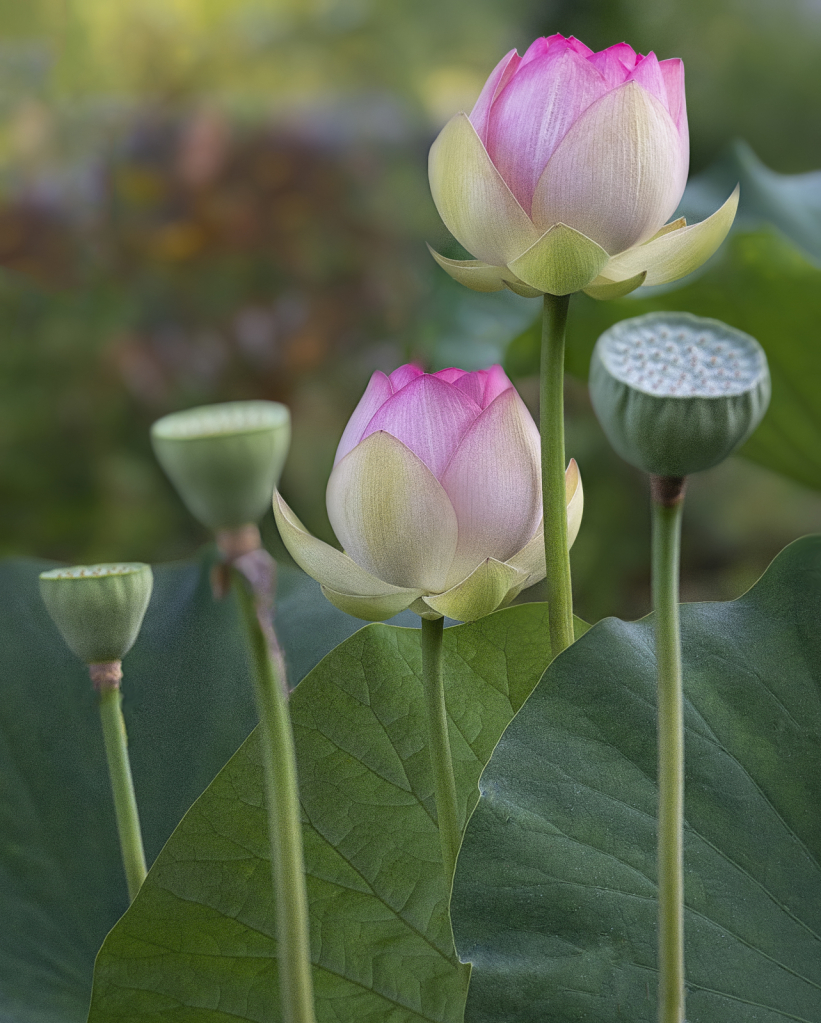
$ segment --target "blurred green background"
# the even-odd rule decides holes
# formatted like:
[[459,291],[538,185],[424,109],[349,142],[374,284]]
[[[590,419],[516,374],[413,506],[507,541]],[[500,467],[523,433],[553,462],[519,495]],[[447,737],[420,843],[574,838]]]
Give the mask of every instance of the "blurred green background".
[[[430,369],[456,363],[472,369],[504,357],[526,400],[535,405],[531,325],[540,303],[507,294],[477,295],[455,285],[431,262],[424,244],[449,245],[428,193],[425,153],[446,118],[473,102],[487,74],[507,50],[556,31],[576,35],[596,50],[619,41],[685,60],[694,182],[683,204],[699,218],[714,210],[741,176],[744,206],[734,237],[705,271],[676,290],[599,306],[582,297],[571,304],[568,453],[578,459],[586,486],[586,516],[572,556],[578,613],[592,621],[610,613],[632,618],[649,610],[648,521],[645,482],[609,450],[590,410],[583,379],[591,343],[608,322],[652,308],[680,308],[720,317],[759,336],[780,364],[770,424],[741,457],[692,481],[685,526],[683,589],[685,599],[727,599],[745,590],[786,542],[821,527],[821,97],[817,59],[821,43],[820,0],[470,0],[69,0],[2,0],[0,21],[0,554],[30,554],[74,562],[119,559],[161,561],[189,555],[204,539],[152,459],[147,428],[161,414],[195,404],[252,396],[286,401],[294,416],[294,442],[282,489],[306,524],[330,540],[323,493],[339,435],[371,372],[418,358]],[[273,522],[267,522],[264,536],[276,550]]]

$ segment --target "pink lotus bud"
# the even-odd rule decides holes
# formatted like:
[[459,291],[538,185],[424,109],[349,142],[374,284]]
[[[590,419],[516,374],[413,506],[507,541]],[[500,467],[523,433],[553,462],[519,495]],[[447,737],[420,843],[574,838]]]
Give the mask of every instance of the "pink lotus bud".
[[[282,539],[299,566],[320,582],[327,599],[346,612],[371,620],[382,620],[410,607],[422,616],[473,620],[510,602],[520,591],[546,575],[541,518],[540,435],[525,405],[500,367],[470,373],[454,368],[427,375],[414,365],[405,365],[389,376],[375,372],[342,437],[327,490],[328,515],[345,552],[340,552],[307,533],[277,493],[273,504]],[[577,465],[573,460],[567,470],[568,542],[573,543],[581,520],[583,496]]]
[[683,194],[688,172],[689,144],[682,60],[658,61],[655,54],[640,55],[624,42],[595,54],[578,40],[557,35],[536,40],[522,57],[511,50],[491,73],[470,115],[456,114],[432,145],[429,167],[432,196],[448,229],[477,260],[450,260],[433,253],[438,262],[459,281],[482,292],[507,287],[524,295],[565,294],[584,289],[597,298],[615,297],[643,284],[657,284],[684,276],[707,259],[724,239],[735,215],[737,192],[717,213],[700,224],[687,228],[683,220],[667,225]]

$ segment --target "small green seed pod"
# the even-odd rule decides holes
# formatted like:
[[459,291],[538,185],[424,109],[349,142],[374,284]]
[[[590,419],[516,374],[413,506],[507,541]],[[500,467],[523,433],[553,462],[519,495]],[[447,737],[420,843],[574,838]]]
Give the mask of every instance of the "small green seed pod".
[[662,477],[683,477],[719,464],[747,439],[760,422],[769,404],[771,385],[765,352],[754,338],[721,322],[680,312],[662,312],[620,321],[601,335],[593,352],[590,373],[590,391],[593,408],[611,444],[623,459],[650,474]]
[[290,415],[287,407],[279,403],[261,400],[232,402],[200,407],[168,415],[155,422],[151,430],[151,438],[156,456],[191,513],[203,524],[215,531],[233,529],[259,521],[271,505],[273,494],[287,456],[290,440]]
[[41,595],[48,611],[70,649],[87,664],[118,661],[131,649],[140,630],[153,588],[153,577],[150,565],[139,563],[82,566],[46,571],[39,575]]

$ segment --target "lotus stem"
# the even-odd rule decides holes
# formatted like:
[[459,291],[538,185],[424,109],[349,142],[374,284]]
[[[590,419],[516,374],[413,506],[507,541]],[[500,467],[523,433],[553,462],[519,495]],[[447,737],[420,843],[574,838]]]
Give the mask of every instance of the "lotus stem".
[[461,831],[443,685],[442,662],[443,618],[422,619],[421,634],[423,682],[428,722],[430,756],[434,779],[437,816],[445,878],[449,897],[461,838]]
[[252,661],[256,703],[260,721],[274,891],[276,899],[277,953],[283,1023],[314,1023],[315,1019],[309,937],[308,908],[294,742],[286,695],[287,689],[282,659],[273,656],[259,613],[258,602],[245,577],[238,569],[232,572],[233,583],[245,625]]
[[126,728],[121,708],[120,680],[122,673],[119,661],[89,665],[91,677],[99,694],[99,708],[121,852],[130,902],[134,900],[146,876],[147,871],[139,817],[128,752]]
[[543,320],[540,383],[540,418],[546,581],[552,656],[556,656],[573,642],[573,605],[567,533],[567,508],[565,475],[564,406],[563,397],[566,324],[570,297],[545,294]]
[[684,963],[683,845],[684,756],[682,674],[679,611],[679,571],[681,523],[685,482],[683,478],[651,477],[652,497],[652,583],[658,687],[658,781],[659,785],[658,856],[659,919],[658,932],[659,978],[659,1023],[683,1023],[685,995]]

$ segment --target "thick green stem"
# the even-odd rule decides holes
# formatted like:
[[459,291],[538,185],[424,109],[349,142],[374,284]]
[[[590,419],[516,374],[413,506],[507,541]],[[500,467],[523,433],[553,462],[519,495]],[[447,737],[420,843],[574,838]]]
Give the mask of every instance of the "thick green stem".
[[146,865],[137,806],[128,754],[126,729],[121,709],[121,695],[118,684],[100,688],[99,706],[106,754],[122,856],[130,902],[135,898],[146,876]]
[[451,750],[448,729],[442,670],[442,657],[443,619],[428,620],[423,618],[421,630],[422,658],[422,669],[429,734],[429,747],[434,778],[437,816],[445,875],[448,892],[453,878],[461,833]]
[[679,559],[684,480],[653,477],[652,584],[658,681],[658,736],[659,750],[658,773],[659,791],[658,846],[659,923],[658,928],[659,972],[659,1023],[683,1023],[685,994],[684,970],[683,837],[684,761],[682,677],[679,617]]
[[540,418],[546,581],[552,655],[556,656],[573,642],[573,606],[569,555],[567,541],[567,509],[565,481],[564,406],[563,401],[565,336],[569,297],[544,294],[540,387]]
[[234,586],[245,623],[252,659],[257,709],[260,718],[274,890],[276,899],[277,951],[283,1023],[315,1023],[309,940],[308,907],[303,854],[301,822],[293,735],[287,702],[284,669],[281,659],[273,657],[270,646],[257,612],[257,604],[245,580],[238,572],[233,572]]

